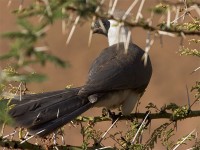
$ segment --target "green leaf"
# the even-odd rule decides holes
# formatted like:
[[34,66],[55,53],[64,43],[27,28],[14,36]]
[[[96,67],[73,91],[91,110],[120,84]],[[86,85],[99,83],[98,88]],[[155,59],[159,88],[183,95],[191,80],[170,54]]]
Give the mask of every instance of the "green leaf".
[[8,108],[9,109],[7,104],[8,102],[8,100],[5,100],[1,99],[0,102],[0,125],[4,123],[8,125],[14,124],[13,123],[13,121],[7,112],[8,112]]

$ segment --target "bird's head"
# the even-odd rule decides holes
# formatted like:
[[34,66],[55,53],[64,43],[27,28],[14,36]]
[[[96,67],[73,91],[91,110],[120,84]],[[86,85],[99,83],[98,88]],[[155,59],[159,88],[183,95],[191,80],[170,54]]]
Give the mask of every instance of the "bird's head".
[[[106,35],[104,36],[108,37],[108,41],[110,46],[117,43],[122,42],[126,42],[126,41],[130,28],[127,26],[121,21],[125,13],[124,11],[118,11],[120,10],[116,11],[115,11],[113,15],[112,15],[114,19],[109,19],[109,20],[105,18],[100,18],[96,20],[93,26],[93,33],[96,33]],[[126,19],[126,20],[130,20],[130,15],[128,15]]]
[[102,18],[104,19],[98,19],[96,20],[92,29],[93,29],[93,33],[104,34],[102,35],[108,36],[108,31],[110,27],[110,23],[109,20]]

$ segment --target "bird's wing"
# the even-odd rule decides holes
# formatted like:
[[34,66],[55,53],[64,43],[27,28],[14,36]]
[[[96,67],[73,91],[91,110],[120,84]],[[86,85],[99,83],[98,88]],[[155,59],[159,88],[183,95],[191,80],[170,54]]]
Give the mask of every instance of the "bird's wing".
[[90,94],[99,93],[117,90],[135,89],[136,91],[143,92],[147,85],[148,85],[151,75],[151,64],[149,59],[146,67],[142,61],[142,57],[144,53],[144,51],[142,50],[137,46],[133,44],[129,44],[129,48],[127,54],[125,52],[124,47],[124,43],[120,43],[109,47],[103,50],[99,57],[95,60],[90,69],[89,74],[88,80],[85,85],[80,91],[81,94],[90,95]]

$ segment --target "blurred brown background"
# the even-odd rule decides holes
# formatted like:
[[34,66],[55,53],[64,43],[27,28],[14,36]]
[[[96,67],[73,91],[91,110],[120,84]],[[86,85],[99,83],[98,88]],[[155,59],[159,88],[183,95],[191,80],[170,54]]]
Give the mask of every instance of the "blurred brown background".
[[[45,39],[49,47],[50,52],[55,54],[65,60],[69,61],[72,67],[64,69],[47,63],[46,67],[34,66],[34,70],[39,73],[46,73],[49,77],[46,82],[29,84],[28,87],[29,90],[35,92],[49,91],[62,89],[68,85],[73,85],[74,87],[83,85],[86,80],[89,67],[92,62],[100,52],[100,51],[108,46],[106,38],[102,36],[96,35],[93,36],[92,43],[90,48],[87,47],[90,26],[90,22],[78,26],[71,40],[70,44],[66,46],[67,35],[63,35],[61,29],[61,22],[56,22],[48,32],[48,35]],[[159,38],[156,39],[150,51],[150,55],[153,66],[153,76],[145,94],[144,95],[141,100],[141,104],[139,107],[139,112],[146,112],[145,106],[151,101],[159,107],[163,106],[165,104],[172,102],[182,105],[187,105],[186,83],[190,89],[195,82],[195,81],[200,79],[200,73],[189,74],[200,65],[200,61],[195,57],[187,56],[180,56],[177,52],[180,46],[180,38],[174,38],[166,36],[163,36],[163,46],[161,46]],[[16,24],[15,15],[11,13],[13,9],[17,9],[19,5],[20,1],[13,0],[11,6],[7,7],[8,0],[0,0],[0,33],[4,32],[17,30],[18,28]],[[175,142],[179,138],[195,129],[199,132],[200,130],[200,117],[185,120],[178,123],[178,128],[174,138]],[[69,144],[80,145],[81,141],[80,129],[78,126],[77,128],[66,126],[66,143]],[[140,28],[134,28],[132,31],[132,39],[137,45],[144,49],[145,47],[146,31]],[[0,54],[1,54],[9,50],[10,42],[4,39],[0,39]],[[116,8],[125,10],[131,5],[132,0],[120,0]],[[156,1],[145,1],[145,7],[142,12],[145,18],[149,17],[150,14],[146,8],[153,6]],[[101,109],[94,108],[87,112],[83,115],[92,116],[101,114]],[[124,121],[117,124],[119,125],[112,130],[112,133],[119,130],[126,130],[126,124]],[[99,123],[96,128],[104,131],[109,127],[110,122],[105,123]],[[164,121],[160,120],[153,120],[151,126],[151,131],[161,123]],[[193,142],[188,142],[190,144],[179,148],[181,149],[189,148]],[[107,140],[103,142],[106,145],[110,145],[111,141],[113,143],[115,142],[111,140]],[[149,138],[150,135],[147,130],[144,137],[144,140]],[[2,68],[9,64],[9,62],[0,63]],[[183,43],[187,46],[187,40],[193,37],[187,37]],[[139,5],[132,11],[134,16],[136,11],[137,12]],[[191,109],[200,109],[200,105],[198,104]],[[29,0],[23,2],[25,5],[33,1]],[[161,149],[161,144],[159,143],[155,149]],[[194,100],[193,94],[190,94],[191,102]],[[42,42],[39,46],[43,46],[44,42]]]

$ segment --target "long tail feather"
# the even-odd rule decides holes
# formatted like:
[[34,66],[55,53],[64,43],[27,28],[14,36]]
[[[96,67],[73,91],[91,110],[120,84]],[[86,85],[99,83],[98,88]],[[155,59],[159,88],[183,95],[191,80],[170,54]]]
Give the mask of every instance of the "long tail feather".
[[27,95],[23,96],[21,101],[20,102],[18,97],[12,99],[11,103],[16,105],[9,112],[10,116],[13,118],[17,125],[19,125],[28,128],[29,131],[33,134],[43,130],[44,131],[39,134],[39,136],[44,136],[54,131],[58,128],[61,127],[75,118],[80,115],[88,109],[93,106],[93,104],[89,102],[89,100],[78,95],[78,92],[80,88],[71,88],[73,89],[68,89],[57,91],[38,94]]

